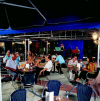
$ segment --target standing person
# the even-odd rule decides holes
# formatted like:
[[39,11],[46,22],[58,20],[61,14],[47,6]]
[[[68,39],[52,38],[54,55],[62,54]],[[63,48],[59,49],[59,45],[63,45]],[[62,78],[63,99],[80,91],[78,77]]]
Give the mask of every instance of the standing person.
[[61,55],[64,56],[64,45],[62,43],[60,47],[61,49]]
[[9,59],[6,64],[6,69],[9,69],[12,75],[14,75],[13,81],[14,80],[15,81],[18,75],[17,75],[16,71],[17,69],[16,56],[15,54],[12,54],[12,58]]
[[20,57],[18,52],[14,53],[16,54],[16,62],[19,69],[19,65]]
[[77,46],[76,45],[76,49],[78,52],[76,54],[78,60],[79,58],[80,50],[79,50]]
[[49,54],[46,58],[47,63],[46,64],[44,67],[36,67],[36,72],[35,79],[35,83],[37,83],[37,80],[38,76],[43,74],[44,72],[45,75],[49,75],[53,65],[51,60],[51,56]]
[[[71,60],[70,59],[67,66],[69,69],[69,80],[72,81],[73,80],[72,75],[72,70],[77,67],[77,62],[78,64],[77,57],[78,56],[74,56]],[[77,72],[73,72],[75,73],[75,80],[78,76],[78,73]]]
[[61,65],[65,63],[65,62],[64,58],[60,55],[59,54],[57,51],[56,56],[57,56],[56,61],[58,61],[58,63],[56,67],[58,71],[58,73],[63,74],[62,70],[61,69]]
[[[85,84],[90,84],[87,78],[86,79],[86,75],[89,71],[90,72],[96,71],[96,67],[93,61],[93,60],[92,56],[87,56],[87,60],[88,64],[87,66],[84,62],[85,68],[82,68],[83,72],[82,70],[79,76],[76,80],[78,83],[79,79],[84,78],[82,79],[86,80],[87,83]],[[92,78],[92,76],[95,76],[91,74],[95,74],[96,73],[92,73],[88,75]]]

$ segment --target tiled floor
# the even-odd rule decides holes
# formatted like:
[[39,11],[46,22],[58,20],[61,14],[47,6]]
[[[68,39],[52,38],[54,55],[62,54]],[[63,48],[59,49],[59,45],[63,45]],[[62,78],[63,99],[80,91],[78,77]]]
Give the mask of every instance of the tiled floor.
[[[63,69],[64,74],[52,73],[51,74],[51,80],[58,80],[62,82],[65,86],[68,92],[70,91],[73,86],[69,81],[68,79],[69,73],[68,75],[67,69]],[[19,88],[20,84],[15,83],[12,87],[12,84],[10,82],[6,82],[8,83],[3,84],[2,93],[2,97],[3,101],[10,101],[10,96],[13,92],[14,91]],[[33,91],[38,94],[41,95],[42,94],[42,90],[45,83],[48,81],[46,77],[45,78],[41,78],[42,81],[43,79],[42,86],[39,81],[38,84],[34,86],[34,87]],[[27,94],[27,101],[39,101],[37,100],[42,99],[38,97],[32,93],[28,91]],[[73,101],[77,101],[77,99],[76,90],[75,90],[70,94],[69,98]],[[58,93],[62,96],[66,96],[66,94],[62,86],[61,85],[60,93]],[[97,78],[98,83],[100,83],[100,72],[99,75]],[[100,88],[100,85],[98,90],[97,88],[96,94],[97,92]],[[100,99],[96,98],[98,99],[95,101],[100,101]],[[91,101],[93,101],[93,97],[92,96]],[[94,87],[95,89],[95,86]]]

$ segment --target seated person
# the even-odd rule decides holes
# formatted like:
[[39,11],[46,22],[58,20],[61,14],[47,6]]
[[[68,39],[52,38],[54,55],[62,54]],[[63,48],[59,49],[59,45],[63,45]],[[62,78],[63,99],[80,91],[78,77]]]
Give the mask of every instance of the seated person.
[[34,54],[30,51],[29,50],[29,54],[32,58],[34,62],[35,60]]
[[45,63],[45,53],[43,51],[43,55],[42,59],[37,61],[37,66],[38,68],[40,63]]
[[29,55],[28,57],[28,61],[27,59],[26,64],[28,64],[34,66],[35,64],[35,63],[31,55]]
[[47,63],[46,64],[44,67],[37,67],[36,69],[35,82],[36,83],[37,83],[37,79],[39,75],[44,75],[42,74],[47,75],[49,75],[53,65],[51,60],[51,56],[49,54],[46,58]]
[[61,69],[61,65],[64,64],[65,64],[65,62],[64,58],[60,55],[59,54],[57,51],[56,56],[57,56],[56,61],[58,61],[58,63],[56,67],[58,71],[58,73],[63,74],[63,73]]
[[6,63],[9,59],[11,59],[12,56],[10,55],[10,51],[8,50],[4,58],[5,60]]
[[[72,71],[76,66],[77,68],[77,62],[78,64],[77,57],[78,56],[74,56],[71,60],[70,59],[67,66],[69,69],[69,80],[72,81],[73,80],[72,75]],[[75,80],[78,76],[78,73],[77,72],[73,72],[75,73]]]
[[[89,71],[90,72],[96,71],[96,67],[94,63],[93,62],[92,56],[87,56],[87,62],[89,63],[88,66],[84,63],[85,67],[86,68],[81,68],[84,70],[82,71],[81,72],[79,76],[76,80],[78,83],[79,79],[84,78],[82,79],[86,80],[87,84],[90,84],[87,78],[86,79],[86,75]],[[92,73],[88,75],[91,77],[95,75],[91,75],[96,73]]]
[[15,81],[18,75],[17,75],[16,71],[17,69],[16,56],[15,54],[12,54],[12,58],[9,59],[6,64],[6,69],[9,69],[12,75],[14,75],[14,79],[13,80]]

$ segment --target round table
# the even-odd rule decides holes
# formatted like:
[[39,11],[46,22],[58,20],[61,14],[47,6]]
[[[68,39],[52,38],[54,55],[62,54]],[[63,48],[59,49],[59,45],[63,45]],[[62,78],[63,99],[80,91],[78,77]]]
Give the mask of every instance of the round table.
[[32,73],[36,72],[36,68],[30,69],[22,68],[24,69],[19,69],[19,72],[26,73]]

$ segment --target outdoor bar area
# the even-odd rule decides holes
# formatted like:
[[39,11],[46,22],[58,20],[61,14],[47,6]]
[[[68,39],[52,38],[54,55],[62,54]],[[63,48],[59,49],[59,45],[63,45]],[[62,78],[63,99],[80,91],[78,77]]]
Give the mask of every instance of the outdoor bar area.
[[100,101],[100,20],[98,15],[95,15],[99,12],[99,8],[98,8],[100,1],[86,0],[81,0],[59,1],[55,2],[51,0],[0,0],[0,14],[1,12],[0,19],[0,101]]

